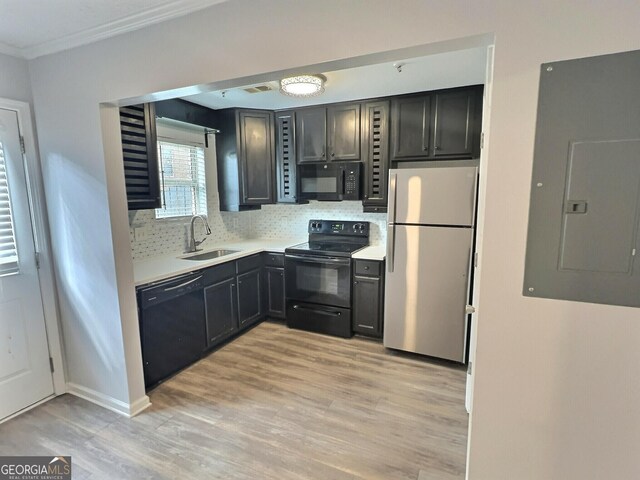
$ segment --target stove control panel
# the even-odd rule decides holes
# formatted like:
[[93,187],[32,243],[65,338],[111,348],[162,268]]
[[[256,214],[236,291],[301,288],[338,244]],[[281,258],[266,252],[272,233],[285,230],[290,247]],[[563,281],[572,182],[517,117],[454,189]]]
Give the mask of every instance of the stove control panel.
[[324,220],[309,220],[308,233],[313,234],[339,235],[350,236],[356,236],[369,237],[369,222],[363,222]]

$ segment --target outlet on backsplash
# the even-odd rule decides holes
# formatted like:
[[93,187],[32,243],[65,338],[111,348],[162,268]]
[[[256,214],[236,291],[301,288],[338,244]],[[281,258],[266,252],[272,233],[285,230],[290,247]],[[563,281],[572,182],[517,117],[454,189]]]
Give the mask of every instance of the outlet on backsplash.
[[133,237],[136,242],[145,240],[149,237],[151,229],[149,225],[134,225],[133,228]]

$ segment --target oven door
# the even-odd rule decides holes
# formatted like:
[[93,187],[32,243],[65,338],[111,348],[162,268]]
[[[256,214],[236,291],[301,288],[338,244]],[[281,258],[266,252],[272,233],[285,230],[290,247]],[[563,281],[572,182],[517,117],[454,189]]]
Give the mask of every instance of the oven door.
[[309,255],[285,254],[285,274],[287,298],[299,301],[328,305],[339,307],[350,308],[351,268],[351,258],[327,257]]

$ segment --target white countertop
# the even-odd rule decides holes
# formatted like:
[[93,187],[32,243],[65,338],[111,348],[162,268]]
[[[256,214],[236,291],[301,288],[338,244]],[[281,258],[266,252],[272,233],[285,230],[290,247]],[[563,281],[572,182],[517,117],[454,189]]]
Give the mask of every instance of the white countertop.
[[218,249],[238,250],[238,252],[220,257],[215,259],[199,261],[186,260],[182,258],[183,254],[172,254],[143,259],[138,261],[134,261],[134,281],[136,286],[140,286],[211,266],[224,263],[257,253],[266,252],[276,252],[283,253],[285,248],[305,242],[307,238],[290,238],[288,239],[264,240],[259,239],[233,242],[209,246],[200,253]]
[[359,259],[382,261],[385,259],[386,251],[386,247],[383,245],[372,245],[356,252],[352,254],[352,258]]

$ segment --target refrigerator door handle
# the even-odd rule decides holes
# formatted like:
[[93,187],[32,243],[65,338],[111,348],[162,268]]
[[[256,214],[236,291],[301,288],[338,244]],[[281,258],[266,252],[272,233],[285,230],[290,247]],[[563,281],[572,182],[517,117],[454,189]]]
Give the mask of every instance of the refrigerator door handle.
[[391,173],[389,181],[389,201],[388,210],[389,214],[388,223],[396,223],[396,210],[397,188],[397,173]]
[[390,223],[387,226],[387,253],[386,255],[387,269],[389,273],[393,273],[394,269],[394,261],[395,239],[395,225]]

